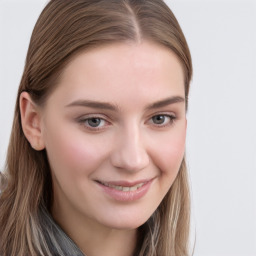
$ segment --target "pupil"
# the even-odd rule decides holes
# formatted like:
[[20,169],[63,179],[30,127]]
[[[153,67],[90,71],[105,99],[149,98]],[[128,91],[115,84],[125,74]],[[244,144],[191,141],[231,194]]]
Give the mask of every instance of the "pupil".
[[88,124],[92,127],[96,127],[100,125],[100,121],[102,121],[98,118],[92,118],[88,120]]
[[156,124],[160,124],[164,123],[165,119],[165,116],[160,115],[158,116],[153,117],[153,122]]

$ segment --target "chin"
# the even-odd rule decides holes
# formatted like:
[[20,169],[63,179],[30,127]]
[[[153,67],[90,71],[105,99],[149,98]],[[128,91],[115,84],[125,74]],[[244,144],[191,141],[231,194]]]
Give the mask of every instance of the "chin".
[[109,228],[121,230],[133,230],[138,228],[147,222],[147,220],[151,217],[149,216],[142,216],[138,214],[132,216],[131,215],[127,216],[120,216],[118,217],[112,216],[112,218],[107,220],[106,219],[101,222],[103,224]]

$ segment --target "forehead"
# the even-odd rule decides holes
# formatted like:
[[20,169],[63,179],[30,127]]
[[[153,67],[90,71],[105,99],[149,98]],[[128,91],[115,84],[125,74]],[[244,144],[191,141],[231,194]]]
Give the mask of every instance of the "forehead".
[[178,58],[171,50],[153,43],[146,42],[140,43],[118,43],[100,47],[81,53],[72,59],[63,71],[61,77],[58,88],[55,92],[63,95],[70,100],[83,97],[98,100],[110,100],[116,95],[119,99],[138,96],[147,96],[149,100],[151,96],[155,96],[164,97],[167,92],[170,96],[179,94],[184,96],[184,75],[181,63]]

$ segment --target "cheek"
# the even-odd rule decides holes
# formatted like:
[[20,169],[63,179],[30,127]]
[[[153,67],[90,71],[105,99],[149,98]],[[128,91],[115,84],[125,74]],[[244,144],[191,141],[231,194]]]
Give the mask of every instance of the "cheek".
[[58,176],[57,172],[64,176],[64,173],[71,178],[82,175],[86,173],[88,175],[94,171],[101,164],[105,157],[106,153],[106,147],[105,149],[101,142],[101,145],[93,140],[89,136],[85,136],[81,131],[74,131],[73,133],[71,129],[69,131],[63,130],[58,130],[58,133],[48,133],[46,141],[46,149],[51,168],[53,172]]
[[164,136],[162,138],[158,148],[155,148],[155,153],[154,151],[156,164],[158,166],[162,173],[162,175],[167,176],[171,179],[175,178],[179,170],[182,160],[184,156],[185,149],[186,131],[185,126],[184,129],[179,130],[179,132]]

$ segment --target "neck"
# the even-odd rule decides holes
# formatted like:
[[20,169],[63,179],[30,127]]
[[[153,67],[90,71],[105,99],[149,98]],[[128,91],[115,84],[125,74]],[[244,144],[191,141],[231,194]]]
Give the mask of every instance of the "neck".
[[[107,230],[102,232],[102,228],[100,232],[96,230],[89,235],[91,236],[80,236],[75,238],[78,245],[84,254],[88,256],[97,256],[101,255],[108,256],[133,256],[135,248],[136,242],[136,233],[134,230],[130,231],[114,230],[115,229]],[[87,235],[89,234],[84,234]]]
[[86,256],[98,256],[104,254],[104,256],[133,256],[136,247],[136,243],[138,234],[136,229],[128,230],[123,230],[110,228],[102,225],[94,221],[83,216],[76,216],[72,219],[73,214],[62,214],[66,211],[53,211],[53,216],[56,221],[62,228],[66,233],[76,244],[80,249]]

